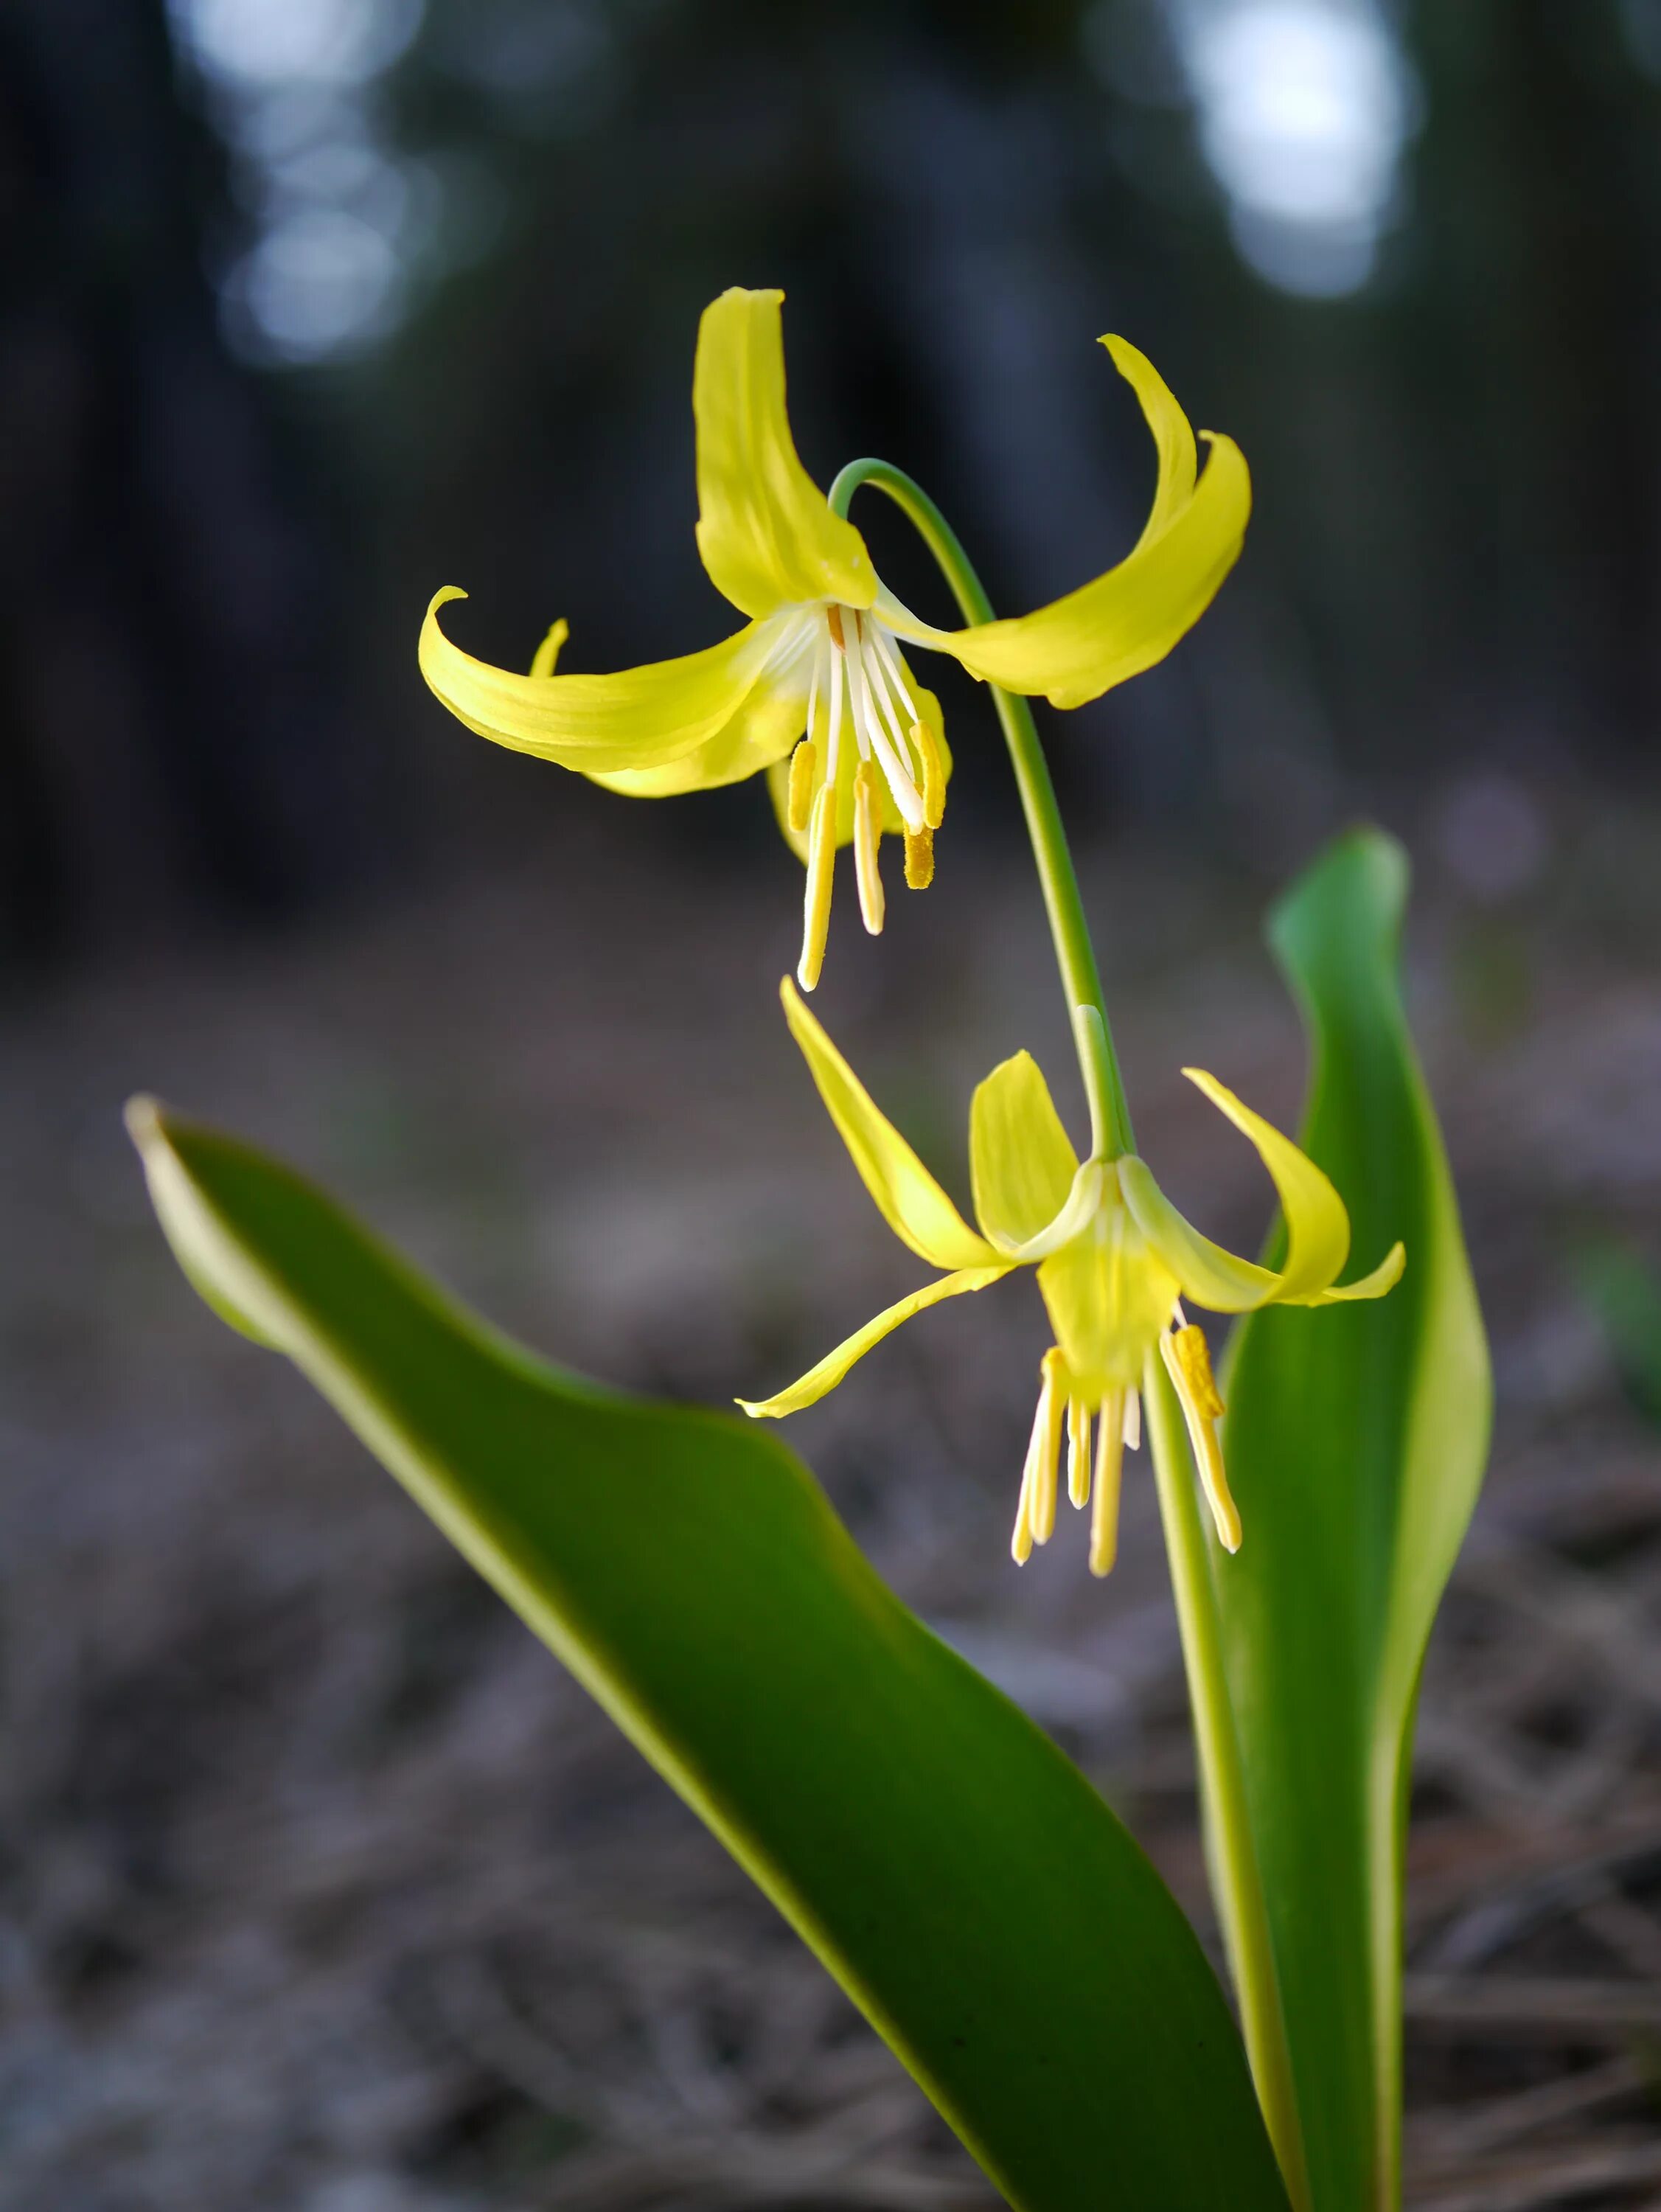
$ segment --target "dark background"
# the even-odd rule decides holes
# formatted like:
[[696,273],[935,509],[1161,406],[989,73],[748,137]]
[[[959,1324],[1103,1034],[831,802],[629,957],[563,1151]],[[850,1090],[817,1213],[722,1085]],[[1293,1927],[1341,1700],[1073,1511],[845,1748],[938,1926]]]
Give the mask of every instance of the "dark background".
[[[118,1124],[122,1096],[144,1085],[276,1145],[539,1346],[611,1380],[714,1401],[778,1385],[913,1277],[851,1182],[777,1022],[801,884],[757,786],[649,805],[480,743],[426,695],[413,647],[432,590],[464,585],[452,635],[512,665],[564,614],[567,668],[609,668],[698,648],[733,623],[696,563],[689,386],[698,312],[727,283],[783,285],[793,425],[814,473],[876,451],[934,490],[1010,612],[1098,574],[1133,542],[1153,483],[1149,441],[1094,338],[1122,331],[1252,464],[1257,506],[1244,559],[1206,620],[1162,667],[1076,715],[1042,714],[1155,1164],[1215,1232],[1251,1249],[1266,1198],[1174,1072],[1196,1059],[1290,1122],[1303,1071],[1295,1026],[1257,939],[1262,905],[1331,830],[1367,812],[1403,837],[1415,863],[1411,997],[1464,1194],[1502,1389],[1495,1475],[1432,1664],[1422,1734],[1409,2019],[1415,2203],[1465,2210],[1652,2203],[1661,2171],[1648,2041],[1661,2027],[1661,1468],[1649,1419],[1661,1403],[1661,811],[1658,811],[1661,6],[1656,0],[1118,0],[797,9],[731,0],[39,0],[0,3],[0,1489],[1,2207],[449,2212],[484,2206],[975,2206],[985,2194],[893,2068],[695,1828],[284,1370],[212,1323],[161,1252]],[[1124,1565],[1098,1589],[1073,1530],[1018,1577],[1003,1551],[1040,1333],[1033,1298],[919,1322],[794,1434],[895,1585],[1052,1725],[1127,1814],[1208,1929],[1174,1644],[1146,1481],[1129,1483]],[[821,1006],[835,1035],[950,1179],[973,1081],[1023,1042],[1063,1078],[1065,1033],[994,726],[976,688],[933,662],[958,763],[935,890],[894,899],[880,946],[838,910]],[[925,613],[940,590],[881,503],[858,511],[886,575]]]

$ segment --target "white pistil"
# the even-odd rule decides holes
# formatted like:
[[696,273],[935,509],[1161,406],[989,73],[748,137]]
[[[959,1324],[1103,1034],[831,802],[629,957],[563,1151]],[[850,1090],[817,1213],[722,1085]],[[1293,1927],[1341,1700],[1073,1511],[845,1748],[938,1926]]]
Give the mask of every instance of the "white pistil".
[[[900,814],[913,832],[925,826],[921,795],[900,759],[876,700],[873,672],[866,669],[867,641],[874,626],[858,612],[852,614],[852,637],[848,636],[848,618],[841,620],[854,720],[863,758],[875,754]],[[873,650],[872,657],[880,670],[880,661]]]
[[828,730],[826,750],[825,781],[834,792],[839,770],[841,728],[843,715],[844,653],[840,648],[840,623],[832,634],[835,648],[829,650],[829,686]]
[[916,761],[915,781],[928,827],[938,827],[938,818],[928,808],[926,787],[930,767],[923,748],[912,733],[924,722],[921,712],[909,686],[893,641],[881,625],[873,622],[867,625],[878,673],[883,681],[884,710],[903,763],[914,754]]
[[821,686],[821,677],[829,647],[828,630],[821,630],[815,637],[813,648],[812,668],[806,730],[806,734],[810,742],[815,738],[815,726]]
[[[939,809],[927,796],[931,786],[943,783],[939,763],[909,731],[917,726],[918,710],[894,645],[875,618],[851,607],[826,604],[813,645],[806,742],[796,750],[788,794],[788,819],[809,845],[803,951],[797,973],[803,989],[813,989],[822,963],[838,825],[845,718],[858,751],[852,790],[854,858],[863,920],[873,935],[882,929],[885,902],[878,861],[882,829],[882,785],[885,783],[906,829],[906,882],[915,889],[925,884],[932,872],[929,831]],[[815,732],[823,708],[823,744]]]

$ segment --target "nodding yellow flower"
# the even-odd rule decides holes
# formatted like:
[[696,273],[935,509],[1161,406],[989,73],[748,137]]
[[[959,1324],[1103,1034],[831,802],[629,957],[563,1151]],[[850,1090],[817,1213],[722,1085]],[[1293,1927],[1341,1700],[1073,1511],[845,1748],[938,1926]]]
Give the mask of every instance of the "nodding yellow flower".
[[903,1138],[887,1121],[786,978],[781,988],[786,1018],[821,1097],[872,1198],[897,1237],[943,1275],[876,1316],[786,1389],[765,1401],[738,1401],[753,1418],[778,1418],[809,1406],[838,1385],[858,1360],[912,1315],[945,1298],[984,1288],[1019,1267],[1033,1265],[1057,1341],[1041,1362],[1039,1401],[1021,1480],[1011,1551],[1018,1564],[1054,1532],[1064,1443],[1067,1495],[1075,1507],[1092,1506],[1089,1566],[1104,1576],[1114,1561],[1122,1452],[1139,1443],[1141,1398],[1157,1357],[1176,1389],[1220,1541],[1232,1553],[1240,1543],[1240,1520],[1228,1486],[1215,1425],[1223,1413],[1203,1330],[1187,1319],[1182,1299],[1229,1315],[1274,1304],[1313,1306],[1384,1296],[1402,1275],[1405,1252],[1398,1242],[1373,1273],[1345,1286],[1335,1282],[1349,1258],[1349,1224],[1344,1204],[1327,1176],[1297,1146],[1205,1072],[1183,1071],[1257,1149],[1278,1192],[1286,1226],[1286,1261],[1278,1272],[1236,1256],[1203,1237],[1171,1205],[1139,1157],[1076,1158],[1037,1064],[1025,1051],[1003,1062],[975,1090],[969,1121],[970,1167],[979,1230],[971,1228]]
[[1239,554],[1250,508],[1249,473],[1234,442],[1210,433],[1211,457],[1201,473],[1194,431],[1156,371],[1136,348],[1115,336],[1101,341],[1139,399],[1156,445],[1160,472],[1151,512],[1135,549],[1107,573],[1029,616],[943,631],[913,616],[880,582],[858,530],[834,512],[797,459],[786,415],[779,291],[730,289],[701,318],[694,379],[700,553],[712,582],[749,620],[734,636],[699,653],[612,675],[556,673],[566,625],[555,623],[525,675],[482,664],[452,643],[439,625],[439,608],[467,594],[451,586],[433,597],[420,639],[420,665],[432,690],[470,729],[504,745],[553,760],[618,792],[657,798],[726,784],[766,770],[781,828],[808,872],[799,982],[811,991],[821,969],[837,852],[852,843],[862,916],[872,933],[883,926],[879,843],[884,833],[903,836],[906,884],[927,886],[951,768],[937,702],[914,678],[901,642],[949,653],[976,678],[1068,708],[1082,704],[1160,660],[1203,612]]

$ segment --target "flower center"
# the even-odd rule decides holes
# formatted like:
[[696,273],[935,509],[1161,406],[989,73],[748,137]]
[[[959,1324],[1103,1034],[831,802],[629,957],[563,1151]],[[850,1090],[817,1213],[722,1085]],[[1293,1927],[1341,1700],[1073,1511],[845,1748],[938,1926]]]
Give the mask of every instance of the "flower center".
[[906,884],[914,890],[926,887],[932,876],[932,834],[943,815],[946,775],[939,742],[926,720],[892,634],[868,611],[829,603],[816,623],[806,734],[791,759],[787,805],[790,828],[808,841],[808,865],[803,951],[797,973],[803,989],[814,989],[821,969],[837,848],[852,842],[862,917],[870,933],[881,933],[886,911],[878,854],[886,801],[905,838]]

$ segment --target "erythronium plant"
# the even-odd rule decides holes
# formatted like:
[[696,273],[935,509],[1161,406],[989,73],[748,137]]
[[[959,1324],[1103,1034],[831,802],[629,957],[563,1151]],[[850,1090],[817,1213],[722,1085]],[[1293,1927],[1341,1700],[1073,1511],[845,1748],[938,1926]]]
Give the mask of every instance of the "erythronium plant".
[[[705,313],[694,379],[701,556],[749,625],[706,653],[615,677],[556,673],[560,623],[523,677],[471,659],[427,615],[421,662],[433,689],[471,728],[638,795],[663,796],[767,772],[784,831],[808,866],[801,988],[819,978],[836,850],[851,842],[865,924],[882,927],[881,836],[904,834],[908,883],[927,883],[951,764],[935,702],[916,682],[901,646],[947,651],[991,688],[1034,852],[1089,1109],[1090,1152],[1080,1161],[1031,1057],[1008,1059],[976,1091],[969,1120],[974,1229],[876,1108],[788,980],[785,1016],[862,1178],[895,1234],[941,1273],[749,1414],[781,1415],[813,1402],[912,1312],[1033,1265],[1053,1326],[1012,1540],[1017,1561],[1052,1531],[1064,1437],[1070,1496],[1093,1507],[1090,1566],[1112,1565],[1122,1449],[1149,1441],[1191,1698],[1211,1874],[1245,2044],[1184,1917],[1108,1808],[1052,1744],[882,1589],[798,1461],[749,1423],[620,1398],[539,1363],[462,1311],[300,1179],[242,1146],[139,1101],[130,1115],[159,1213],[187,1274],[226,1320],[294,1360],[724,1841],[846,1988],[1021,2212],[1391,2212],[1399,2201],[1402,1845],[1414,1694],[1430,1624],[1482,1476],[1488,1415],[1486,1353],[1446,1163],[1397,992],[1405,864],[1378,832],[1355,831],[1320,856],[1275,914],[1270,939],[1307,1019],[1316,1058],[1301,1146],[1204,1073],[1189,1075],[1260,1152],[1282,1210],[1261,1264],[1212,1244],[1168,1202],[1137,1152],[1076,879],[1026,694],[1073,706],[1151,665],[1198,618],[1240,550],[1250,492],[1238,449],[1218,437],[1203,473],[1187,420],[1140,353],[1106,341],[1154,429],[1161,478],[1143,538],[1120,565],[1036,615],[999,622],[944,518],[912,480],[883,461],[853,462],[822,495],[797,461],[785,419],[778,293],[729,291]],[[880,584],[846,509],[866,482],[896,501],[934,555],[964,619],[949,631],[915,618]],[[1243,1317],[1216,1378],[1184,1302]],[[1370,1273],[1343,1285],[1353,1231]]]
[[504,745],[551,759],[626,794],[658,798],[724,785],[767,771],[783,830],[808,867],[800,984],[814,989],[823,962],[836,850],[852,842],[863,919],[872,934],[884,923],[879,843],[884,831],[904,834],[907,884],[926,888],[950,769],[937,701],[914,678],[901,642],[949,654],[977,678],[1075,708],[1159,661],[1203,613],[1239,554],[1250,508],[1250,478],[1237,446],[1219,436],[1202,476],[1192,428],[1152,364],[1121,337],[1101,341],[1139,398],[1158,448],[1159,477],[1153,505],[1137,548],[1112,570],[1031,616],[998,622],[977,606],[962,629],[943,630],[913,616],[882,582],[837,490],[827,500],[798,460],[785,411],[780,291],[730,289],[703,314],[694,374],[700,557],[713,584],[749,622],[730,639],[696,654],[609,676],[555,672],[567,626],[555,623],[525,676],[483,665],[452,643],[437,621],[439,607],[466,594],[452,586],[434,596],[421,636],[420,665],[434,693],[470,727]]
[[[1348,1214],[1329,1178],[1297,1147],[1203,1070],[1184,1072],[1257,1148],[1276,1187],[1288,1230],[1288,1260],[1278,1272],[1237,1257],[1205,1238],[1176,1210],[1135,1153],[1110,1156],[1106,1131],[1096,1128],[1089,1161],[1079,1163],[1035,1060],[1024,1052],[1005,1060],[976,1088],[970,1116],[970,1171],[980,1231],[972,1231],[906,1140],[886,1120],[786,978],[781,990],[787,1020],[857,1170],[890,1228],[918,1256],[949,1273],[878,1315],[786,1389],[765,1401],[739,1401],[752,1417],[781,1417],[817,1402],[877,1343],[918,1310],[951,1296],[981,1290],[1022,1265],[1033,1265],[1058,1341],[1045,1355],[1011,1547],[1018,1565],[1053,1533],[1064,1425],[1069,1498],[1081,1509],[1094,1498],[1088,1563],[1102,1577],[1114,1562],[1122,1449],[1140,1442],[1140,1399],[1157,1352],[1179,1401],[1219,1543],[1232,1554],[1243,1534],[1215,1430],[1223,1412],[1202,1328],[1186,1320],[1182,1297],[1231,1315],[1275,1304],[1312,1306],[1383,1297],[1402,1275],[1405,1252],[1398,1241],[1370,1275],[1336,1287],[1350,1247]],[[1098,1024],[1086,1008],[1081,1024],[1094,1035]]]

